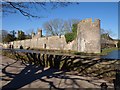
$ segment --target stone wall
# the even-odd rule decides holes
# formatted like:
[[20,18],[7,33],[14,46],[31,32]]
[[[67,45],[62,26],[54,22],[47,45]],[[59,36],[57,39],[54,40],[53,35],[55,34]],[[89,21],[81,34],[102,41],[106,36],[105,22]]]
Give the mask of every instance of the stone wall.
[[94,53],[100,53],[101,48],[100,37],[100,20],[96,19],[93,23],[91,17],[90,19],[82,20],[82,21],[78,23],[77,32],[77,40],[76,38],[77,42],[77,50],[81,52]]
[[86,19],[84,20],[83,20],[78,23],[77,30],[77,35],[76,39],[71,42],[70,41],[67,45],[65,38],[65,36],[64,35],[60,36],[43,37],[42,36],[42,32],[39,28],[38,32],[39,33],[34,36],[34,34],[32,38],[32,39],[23,40],[19,41],[9,42],[14,45],[14,48],[19,48],[21,44],[24,48],[30,47],[31,48],[38,48],[49,49],[66,50],[72,50],[80,52],[93,53],[100,53],[101,49],[100,34],[100,20],[96,19],[93,23],[92,20],[93,19]]
[[[27,47],[34,48],[39,48],[48,49],[52,49],[63,50],[66,45],[67,45],[64,35],[60,36],[43,37],[35,39],[30,39],[22,40],[18,41],[10,42],[10,44],[14,45],[14,48],[19,48],[21,44],[23,47],[24,48],[29,48]],[[67,47],[66,50],[68,50]]]
[[36,33],[32,33],[32,39],[35,39],[43,37],[42,36],[42,29],[38,29],[38,31],[36,35],[34,34]]

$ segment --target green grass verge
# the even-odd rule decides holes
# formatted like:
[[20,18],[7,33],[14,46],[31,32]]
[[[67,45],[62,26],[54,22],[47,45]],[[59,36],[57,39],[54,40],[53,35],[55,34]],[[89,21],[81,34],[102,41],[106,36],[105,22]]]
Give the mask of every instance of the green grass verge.
[[84,55],[93,56],[106,55],[114,50],[120,50],[120,48],[113,47],[115,48],[106,48],[101,51],[101,53],[90,53],[78,52],[74,52],[75,55]]
[[53,50],[49,49],[43,49],[31,48],[30,50],[43,51],[49,52],[60,53],[66,54],[77,55],[81,55],[90,56],[94,56],[107,55],[108,53],[113,51],[114,50],[120,50],[120,48],[112,47],[114,48],[108,48],[102,49],[101,53],[88,53],[80,52],[69,50],[58,50],[54,49],[56,50],[52,49]]
[[30,48],[30,50],[42,51],[49,52],[59,53],[68,54],[73,54],[77,51],[69,50],[63,50],[51,49],[44,49],[40,48],[42,49],[34,48]]
[[99,54],[102,55],[106,55],[114,50],[120,50],[120,48],[113,47],[115,48],[107,48],[103,49],[101,53]]

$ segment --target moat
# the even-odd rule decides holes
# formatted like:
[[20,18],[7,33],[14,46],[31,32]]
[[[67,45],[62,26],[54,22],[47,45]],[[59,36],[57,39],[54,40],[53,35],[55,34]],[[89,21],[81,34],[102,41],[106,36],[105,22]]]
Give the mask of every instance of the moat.
[[113,50],[113,51],[104,56],[101,56],[101,58],[107,58],[116,59],[120,59],[120,50]]

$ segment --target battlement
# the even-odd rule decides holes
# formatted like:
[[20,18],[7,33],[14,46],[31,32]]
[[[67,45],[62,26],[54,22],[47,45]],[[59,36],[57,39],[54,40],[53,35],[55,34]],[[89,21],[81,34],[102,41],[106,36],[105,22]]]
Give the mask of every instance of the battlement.
[[42,29],[39,29],[39,27],[36,35],[34,34],[36,33],[32,33],[32,39],[35,39],[43,37],[42,36]]
[[58,36],[52,36],[46,37],[42,37],[42,29],[38,29],[37,33],[32,33],[32,39],[21,40],[19,41],[10,42],[12,46],[14,43],[14,48],[19,48],[21,44],[24,48],[30,47],[31,48],[38,48],[49,49],[66,50],[72,50],[80,52],[93,53],[100,53],[101,47],[100,40],[101,42],[100,37],[100,21],[101,20],[97,19],[92,20],[92,18],[87,18],[89,19],[81,20],[77,25],[77,34],[76,39],[71,42],[67,43],[64,35]]
[[90,23],[94,25],[95,24],[99,24],[100,22],[100,20],[99,19],[95,19],[93,20],[92,18],[88,18],[88,19],[81,20],[80,23],[85,24],[86,23]]
[[95,19],[93,20],[92,18],[88,18],[88,19],[81,20],[78,24],[78,29],[79,27],[78,32],[79,34],[79,30],[83,30],[81,31],[85,30],[83,31],[87,30],[85,31],[92,30],[97,31],[95,30],[99,31],[100,29],[100,20],[99,19]]
[[36,34],[40,35],[41,38],[42,36],[42,29],[38,29],[38,33]]
[[92,22],[92,18],[88,18],[90,19],[85,19],[80,21],[81,23],[85,23]]
[[90,19],[86,19],[79,22],[77,28],[77,37],[78,47],[78,51],[90,53],[96,53],[94,52],[99,53],[100,51],[100,20],[98,19],[92,20],[92,18],[88,18]]
[[84,23],[99,23],[101,21],[99,19],[95,19],[93,20],[92,18],[89,18],[87,19],[82,20],[79,22]]

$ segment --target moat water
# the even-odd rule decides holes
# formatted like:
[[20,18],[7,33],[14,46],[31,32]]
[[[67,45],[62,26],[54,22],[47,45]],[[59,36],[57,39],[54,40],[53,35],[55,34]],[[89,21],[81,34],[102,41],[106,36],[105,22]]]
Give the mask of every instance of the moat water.
[[101,58],[106,58],[109,59],[107,58],[112,59],[119,59],[120,61],[120,50],[115,50],[111,52],[104,56],[101,56]]
[[[119,59],[120,61],[120,50],[115,50],[111,52],[106,55],[102,56],[101,57],[101,58],[108,59]],[[39,53],[39,51],[27,50],[22,50],[19,49],[15,51],[22,52],[33,52],[31,53],[35,52],[33,53]],[[42,53],[43,53],[47,54],[51,52],[46,52],[42,51]],[[0,51],[2,49],[0,46]],[[64,55],[62,53],[59,55]],[[56,53],[52,53],[50,54],[54,54]],[[55,54],[58,55],[60,54]],[[69,55],[69,54],[68,53],[68,55]]]

